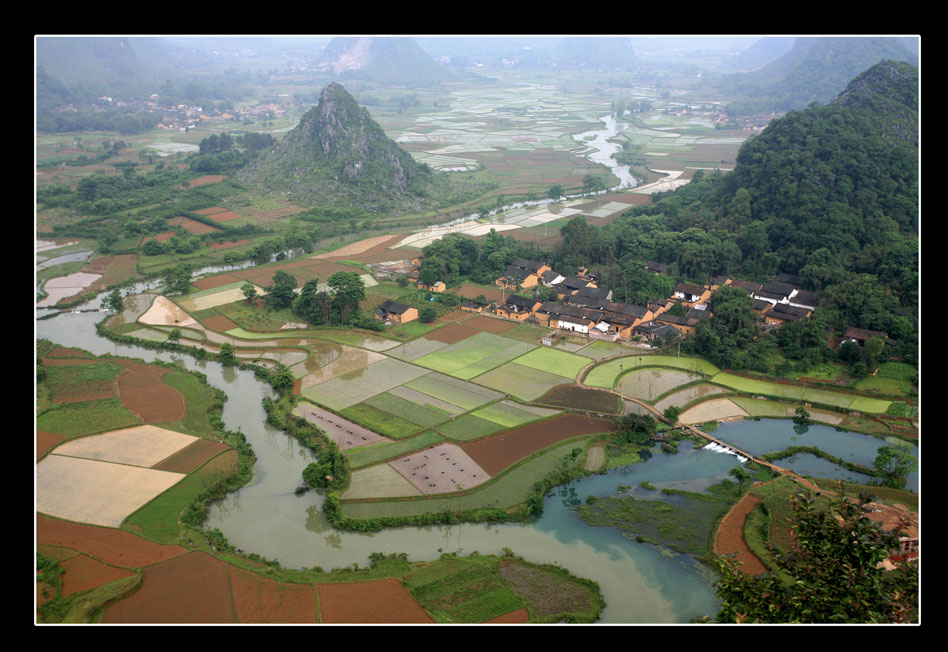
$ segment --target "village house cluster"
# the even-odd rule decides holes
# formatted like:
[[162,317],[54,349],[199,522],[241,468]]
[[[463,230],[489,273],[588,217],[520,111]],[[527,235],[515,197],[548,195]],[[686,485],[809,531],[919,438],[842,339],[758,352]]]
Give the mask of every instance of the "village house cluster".
[[[773,328],[789,321],[809,318],[816,307],[815,292],[803,289],[800,277],[783,273],[774,281],[764,284],[720,276],[701,286],[684,283],[677,284],[671,297],[653,300],[644,306],[613,301],[613,291],[599,286],[599,278],[585,268],[579,268],[573,276],[554,271],[548,263],[518,258],[509,265],[504,274],[495,280],[495,286],[503,290],[503,299],[486,307],[464,298],[459,306],[462,310],[476,312],[491,310],[500,317],[609,341],[650,341],[660,338],[665,341],[695,334],[699,322],[712,316],[708,303],[712,294],[724,285],[747,291],[753,302],[753,311],[760,319],[764,328]],[[397,302],[386,301],[375,314],[378,319],[399,323],[417,318],[417,311]],[[429,286],[418,281],[419,257],[410,261],[393,274],[403,274],[420,289],[442,293],[446,288],[442,281]],[[663,264],[649,261],[643,266],[647,271],[657,274],[666,271]],[[551,288],[556,290],[556,300],[541,300],[540,296],[552,297]],[[682,307],[672,311],[676,304]]]

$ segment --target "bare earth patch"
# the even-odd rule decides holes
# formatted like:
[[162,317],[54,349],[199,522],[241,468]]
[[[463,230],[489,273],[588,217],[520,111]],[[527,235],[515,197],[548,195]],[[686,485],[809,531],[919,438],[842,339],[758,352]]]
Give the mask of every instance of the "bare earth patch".
[[345,450],[378,442],[391,440],[363,427],[342,418],[332,413],[305,402],[301,402],[294,407],[293,414],[297,415],[314,424],[321,429],[338,445],[341,450]]
[[576,584],[558,576],[511,561],[505,561],[500,564],[499,572],[519,595],[520,595],[533,607],[538,619],[563,613],[588,611],[594,606],[588,591],[579,589]]
[[56,454],[80,458],[110,462],[147,468],[158,463],[195,442],[199,438],[148,425],[144,425],[77,439],[64,444],[57,449]]
[[73,521],[117,528],[127,516],[181,480],[185,475],[92,460],[73,458],[50,454],[36,465],[36,511]]
[[196,320],[175,304],[165,297],[159,296],[155,298],[151,307],[139,318],[139,322],[150,325],[166,325],[189,326],[197,323]]
[[680,422],[688,424],[702,423],[707,421],[735,417],[745,417],[749,416],[747,412],[728,399],[721,398],[705,401],[683,412],[679,417]]
[[395,578],[375,581],[346,584],[317,584],[321,623],[430,623],[434,622]]
[[459,447],[452,444],[444,444],[389,462],[390,465],[424,494],[450,493],[477,486],[488,480],[490,476]]
[[714,546],[714,552],[718,555],[725,555],[735,553],[737,560],[741,563],[740,570],[748,574],[757,575],[767,572],[767,569],[757,556],[749,548],[744,538],[743,533],[747,516],[759,503],[761,499],[746,493],[742,498],[728,513],[721,522],[715,535]]
[[56,546],[87,553],[92,556],[107,563],[127,567],[141,567],[181,555],[188,551],[178,545],[165,545],[152,542],[125,531],[66,522],[37,514],[36,519],[36,543]]

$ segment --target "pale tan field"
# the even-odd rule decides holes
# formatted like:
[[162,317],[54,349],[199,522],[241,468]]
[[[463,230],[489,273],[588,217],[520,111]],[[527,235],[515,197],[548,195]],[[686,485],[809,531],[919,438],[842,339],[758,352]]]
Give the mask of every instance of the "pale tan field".
[[707,421],[736,417],[746,417],[750,415],[727,398],[705,401],[683,412],[679,417],[679,421],[683,423],[690,424],[703,423]]
[[320,259],[361,254],[375,246],[392,239],[393,235],[383,235],[365,239],[345,246],[330,252],[313,256],[311,258]]
[[453,444],[442,444],[388,463],[423,494],[451,493],[477,486],[488,480],[490,476],[459,447]]
[[365,469],[352,472],[350,487],[340,496],[344,499],[404,497],[407,496],[420,496],[421,492],[393,468],[387,464],[382,464]]
[[[185,311],[192,312],[235,302],[247,299],[240,287],[204,296],[184,300],[180,302],[180,305]],[[258,297],[265,296],[267,293],[261,286],[254,285]]]
[[36,511],[71,521],[118,528],[126,517],[185,477],[185,474],[174,473],[100,461],[68,457],[50,454],[36,466]]
[[139,319],[140,322],[151,325],[168,325],[187,326],[197,324],[197,321],[178,306],[164,296],[157,296],[151,306]]
[[300,402],[293,408],[293,414],[301,417],[314,424],[321,429],[338,445],[341,450],[348,450],[356,447],[379,442],[387,442],[392,440],[327,411],[305,402]]
[[55,454],[59,455],[124,464],[146,468],[154,465],[196,441],[199,438],[150,425],[143,425],[130,428],[118,430],[70,441],[56,448]]

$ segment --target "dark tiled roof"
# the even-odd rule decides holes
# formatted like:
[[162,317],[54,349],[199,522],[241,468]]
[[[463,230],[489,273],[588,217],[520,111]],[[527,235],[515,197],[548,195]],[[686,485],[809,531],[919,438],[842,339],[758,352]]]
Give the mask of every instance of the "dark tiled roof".
[[762,299],[754,299],[752,303],[752,310],[763,310],[773,305],[769,302]]
[[391,300],[387,300],[378,307],[388,313],[398,314],[402,314],[411,307]]
[[507,267],[505,274],[505,277],[510,280],[522,281],[531,275],[533,273],[522,268],[512,265]]
[[755,293],[759,291],[762,286],[760,283],[748,281],[738,280],[732,280],[731,287],[737,287],[745,290],[751,293]]
[[778,281],[774,281],[765,285],[761,289],[761,294],[766,293],[778,295],[782,297],[787,297],[798,287]]
[[653,320],[664,323],[670,323],[687,326],[693,326],[697,324],[698,320],[693,318],[689,318],[685,316],[678,316],[664,313]]
[[813,307],[816,307],[816,296],[815,292],[807,290],[799,290],[795,296],[791,298],[791,302],[806,305]]
[[545,263],[521,258],[516,258],[518,259],[513,260],[512,265],[520,268],[528,270],[532,273],[534,273],[541,267],[545,265]]
[[604,307],[609,311],[633,316],[639,318],[644,318],[650,309],[647,307],[634,304],[619,303],[610,302]]
[[519,309],[523,309],[527,308],[532,309],[536,305],[537,301],[536,299],[515,295],[510,295],[506,301],[506,305],[510,306],[514,306]]
[[799,317],[806,317],[811,311],[811,309],[794,306],[788,304],[778,303],[772,309],[771,313],[778,313],[796,316]]
[[872,331],[864,329],[852,327],[847,327],[842,335],[847,338],[851,338],[863,341],[868,340],[870,336],[883,337],[888,338],[887,334],[883,332]]
[[676,292],[680,292],[697,296],[701,295],[705,292],[705,288],[698,286],[688,284],[684,283],[679,283],[674,290]]
[[588,282],[578,278],[579,277],[571,276],[563,280],[559,285],[570,290],[577,290],[588,286]]

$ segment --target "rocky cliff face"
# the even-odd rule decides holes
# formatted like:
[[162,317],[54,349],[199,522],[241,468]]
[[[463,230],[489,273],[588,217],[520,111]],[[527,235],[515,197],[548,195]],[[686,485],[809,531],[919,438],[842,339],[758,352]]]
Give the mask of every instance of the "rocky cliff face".
[[298,125],[263,158],[243,171],[241,181],[279,194],[291,200],[306,203],[334,202],[361,207],[370,212],[402,212],[420,208],[434,191],[441,177],[419,163],[384,134],[383,130],[339,83],[331,83],[323,90],[318,105],[305,114]]

